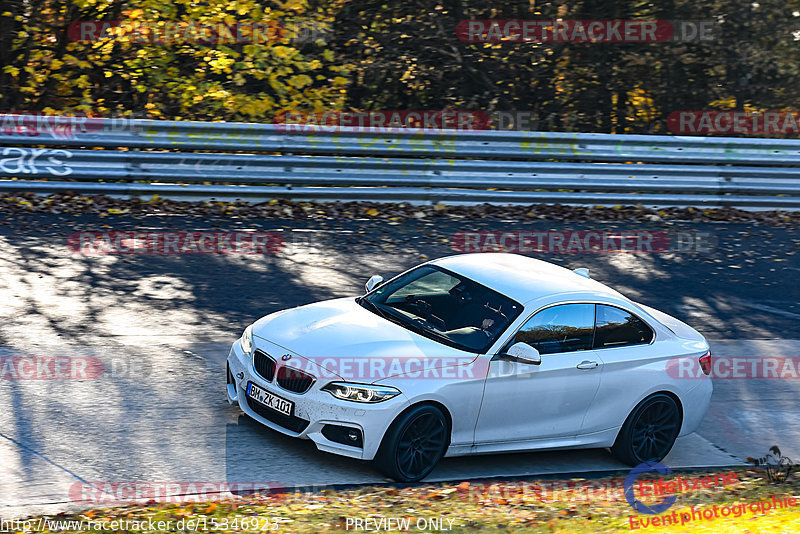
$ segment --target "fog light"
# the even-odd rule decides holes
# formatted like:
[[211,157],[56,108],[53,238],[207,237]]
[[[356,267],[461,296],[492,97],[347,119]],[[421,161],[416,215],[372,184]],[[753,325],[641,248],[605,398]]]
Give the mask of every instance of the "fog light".
[[322,435],[331,441],[352,447],[363,448],[363,435],[361,430],[356,428],[330,424],[325,424],[321,431]]

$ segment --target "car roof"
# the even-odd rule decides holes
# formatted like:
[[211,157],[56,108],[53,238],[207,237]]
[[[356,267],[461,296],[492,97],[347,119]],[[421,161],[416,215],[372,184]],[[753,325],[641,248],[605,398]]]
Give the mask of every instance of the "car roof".
[[524,304],[532,300],[544,297],[579,292],[593,292],[628,300],[615,290],[597,281],[577,274],[570,270],[548,262],[512,253],[473,253],[446,257],[435,260],[431,263],[467,277]]

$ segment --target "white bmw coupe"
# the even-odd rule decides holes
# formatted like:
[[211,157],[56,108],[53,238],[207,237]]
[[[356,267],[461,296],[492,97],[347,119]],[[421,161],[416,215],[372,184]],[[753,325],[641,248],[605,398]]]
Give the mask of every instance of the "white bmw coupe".
[[[630,300],[589,276],[587,269],[571,270],[517,254],[461,254],[424,263],[385,282],[379,275],[368,279],[366,295],[324,301],[270,314],[253,323],[232,346],[227,360],[227,396],[250,417],[281,433],[314,441],[319,450],[372,461],[381,472],[398,481],[417,481],[428,475],[443,456],[566,448],[609,448],[614,457],[629,465],[664,459],[679,436],[695,431],[706,413],[712,393],[710,346],[697,331],[669,315]],[[676,359],[698,369],[690,380],[669,370]]]

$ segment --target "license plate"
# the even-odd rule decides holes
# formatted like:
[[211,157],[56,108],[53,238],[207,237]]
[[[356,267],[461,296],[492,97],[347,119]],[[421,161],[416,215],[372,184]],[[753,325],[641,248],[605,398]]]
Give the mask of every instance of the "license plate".
[[284,399],[273,394],[250,382],[248,382],[246,392],[247,396],[272,409],[287,416],[291,416],[293,409],[293,402]]

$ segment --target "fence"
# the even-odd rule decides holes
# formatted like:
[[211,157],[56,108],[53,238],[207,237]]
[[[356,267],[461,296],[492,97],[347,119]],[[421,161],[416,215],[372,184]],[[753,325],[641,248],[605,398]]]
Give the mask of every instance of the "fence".
[[800,208],[800,140],[557,133],[516,131],[422,131],[418,130],[303,127],[301,132],[285,125],[134,120],[120,124],[94,119],[96,129],[54,133],[11,130],[0,130],[0,191],[48,193],[62,191],[150,197],[154,194],[166,197],[264,200],[273,198],[465,203],[553,203],[598,205],[641,204],[648,206],[734,206],[744,208]]

